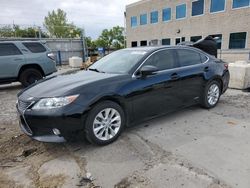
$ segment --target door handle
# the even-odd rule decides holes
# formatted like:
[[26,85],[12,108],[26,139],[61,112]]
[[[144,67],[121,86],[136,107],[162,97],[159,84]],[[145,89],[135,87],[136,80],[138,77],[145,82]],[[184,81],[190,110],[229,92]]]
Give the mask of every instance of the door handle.
[[205,67],[204,70],[204,72],[208,72],[209,71],[209,67]]
[[176,73],[175,73],[171,75],[171,80],[177,80],[181,77]]

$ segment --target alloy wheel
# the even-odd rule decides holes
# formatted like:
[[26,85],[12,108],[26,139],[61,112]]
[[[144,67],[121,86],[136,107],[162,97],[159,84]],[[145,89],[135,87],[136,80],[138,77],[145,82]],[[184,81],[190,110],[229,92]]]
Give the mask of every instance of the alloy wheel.
[[218,102],[220,95],[220,89],[218,85],[217,84],[213,84],[209,87],[208,91],[208,95],[207,97],[208,103],[212,106],[213,106]]
[[103,141],[107,141],[111,139],[116,136],[119,131],[121,127],[121,116],[119,112],[116,109],[112,108],[106,108],[99,112],[94,119],[93,126],[93,131],[95,136],[99,139]]

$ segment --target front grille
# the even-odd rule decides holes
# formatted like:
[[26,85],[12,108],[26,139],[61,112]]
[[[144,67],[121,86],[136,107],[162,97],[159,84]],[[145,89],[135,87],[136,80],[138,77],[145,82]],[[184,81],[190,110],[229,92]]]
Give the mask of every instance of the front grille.
[[31,104],[33,102],[29,101],[23,101],[19,100],[18,103],[18,109],[22,112],[28,108]]
[[20,116],[20,124],[21,128],[27,135],[31,136],[33,134],[32,131],[25,120],[23,116]]

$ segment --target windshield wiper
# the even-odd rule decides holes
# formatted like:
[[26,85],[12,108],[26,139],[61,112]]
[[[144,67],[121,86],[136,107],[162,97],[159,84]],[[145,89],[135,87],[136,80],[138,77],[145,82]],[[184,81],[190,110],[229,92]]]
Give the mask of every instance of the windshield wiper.
[[106,73],[103,71],[101,71],[95,68],[96,69],[90,68],[87,70],[94,71],[100,73]]

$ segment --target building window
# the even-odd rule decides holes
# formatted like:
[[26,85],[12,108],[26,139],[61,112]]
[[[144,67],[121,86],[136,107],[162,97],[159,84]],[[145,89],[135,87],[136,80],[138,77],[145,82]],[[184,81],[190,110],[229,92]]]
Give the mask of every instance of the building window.
[[246,47],[246,37],[247,33],[245,32],[241,32],[239,33],[232,33],[230,34],[229,49],[241,49]]
[[164,10],[163,8],[162,15],[162,19],[163,21],[167,21],[171,20],[171,8],[165,8]]
[[202,15],[204,12],[204,0],[196,0],[192,2],[192,16]]
[[158,41],[159,40],[156,39],[152,40],[149,42],[150,46],[157,46],[158,45]]
[[240,8],[250,6],[250,0],[233,0],[233,8]]
[[191,36],[190,39],[191,42],[196,42],[201,39],[202,39],[202,36]]
[[176,6],[176,19],[179,19],[187,17],[186,16],[186,4],[184,4]]
[[165,38],[167,39],[162,39],[162,45],[170,45],[171,43],[171,39],[169,38]]
[[132,41],[131,43],[131,47],[137,47],[137,41]]
[[176,38],[175,43],[176,45],[182,42],[185,42],[185,37],[180,37],[182,38]]
[[157,23],[158,21],[158,11],[155,11],[151,12],[151,23]]
[[211,13],[216,12],[224,11],[225,9],[225,0],[211,0],[210,9],[210,11]]
[[216,35],[211,35],[209,36],[213,37],[217,44],[217,48],[220,49],[221,49],[222,43],[222,34],[214,34]]
[[147,23],[147,14],[144,14],[140,15],[140,25],[146,25]]
[[137,25],[137,18],[138,17],[134,16],[132,17],[131,18],[131,27],[136,27]]
[[147,41],[146,40],[144,41],[140,41],[140,46],[147,46]]

